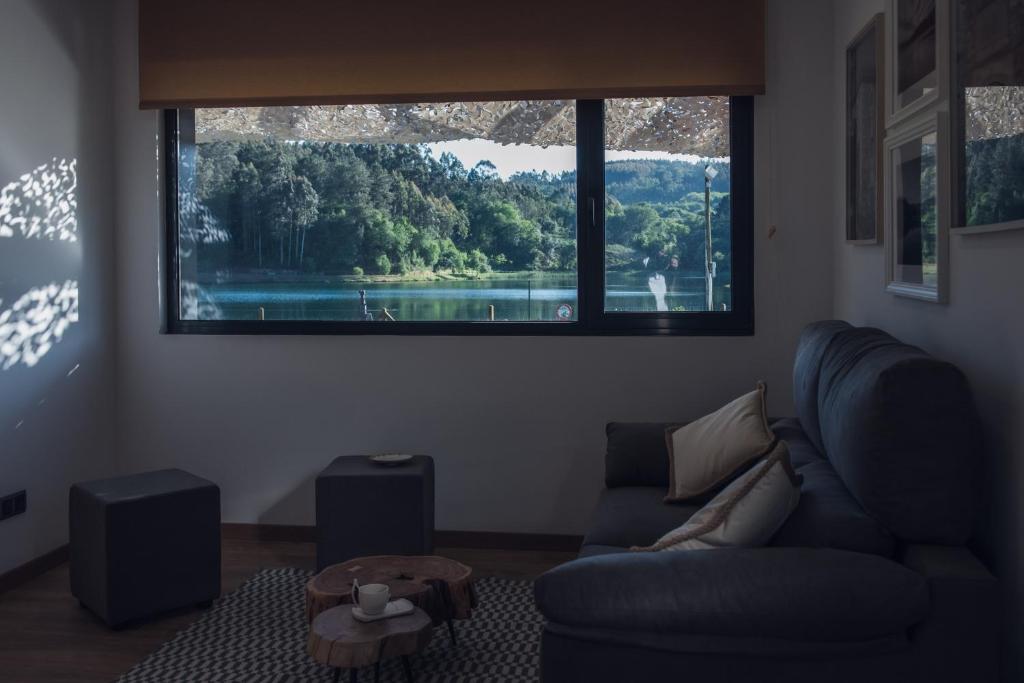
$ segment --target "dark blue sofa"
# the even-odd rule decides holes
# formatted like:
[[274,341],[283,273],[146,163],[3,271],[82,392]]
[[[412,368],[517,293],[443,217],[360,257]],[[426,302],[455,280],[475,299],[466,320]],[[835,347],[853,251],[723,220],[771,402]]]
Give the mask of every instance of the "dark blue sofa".
[[542,677],[545,682],[598,681],[789,682],[901,681],[955,682],[996,680],[996,581],[966,546],[972,533],[979,434],[975,409],[964,376],[955,368],[876,330],[827,320],[809,326],[801,337],[794,367],[794,388],[798,417],[773,421],[774,432],[788,442],[795,468],[804,477],[800,504],[768,547],[630,554],[630,545],[647,545],[686,520],[701,504],[664,504],[669,474],[663,424],[609,424],[605,486],[579,559],[544,574],[535,584],[535,600],[546,621],[542,645]]

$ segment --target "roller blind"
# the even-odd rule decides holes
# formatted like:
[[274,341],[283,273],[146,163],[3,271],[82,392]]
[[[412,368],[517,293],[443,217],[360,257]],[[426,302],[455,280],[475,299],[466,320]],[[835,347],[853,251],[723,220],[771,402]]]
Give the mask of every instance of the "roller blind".
[[538,1],[452,0],[439,1],[323,0],[140,0],[139,62],[141,108],[310,104],[354,104],[475,100],[631,97],[641,95],[748,95],[764,93],[765,0]]

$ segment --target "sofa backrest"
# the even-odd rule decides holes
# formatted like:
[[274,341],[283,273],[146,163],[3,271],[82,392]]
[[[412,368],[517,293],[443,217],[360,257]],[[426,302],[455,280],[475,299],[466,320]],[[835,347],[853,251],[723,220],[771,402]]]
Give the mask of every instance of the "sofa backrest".
[[818,418],[818,390],[821,364],[827,348],[835,337],[843,332],[854,328],[846,321],[828,320],[811,323],[803,331],[799,340],[793,370],[793,394],[798,416],[807,437],[820,453],[824,451]]
[[[901,540],[915,543],[962,544],[971,536],[978,428],[978,420],[966,379],[955,366],[935,359],[918,348],[902,343],[879,329],[851,328],[818,324],[805,334],[804,356],[819,355],[816,417],[805,405],[800,408],[801,423],[811,439],[820,434],[822,450],[862,508]],[[813,368],[798,367],[794,371],[796,384],[813,375]],[[798,400],[806,401],[809,391]]]
[[605,466],[605,483],[608,488],[627,486],[657,486],[667,490],[669,482],[669,459],[665,431],[673,425],[666,423],[635,423],[611,422],[606,425],[607,446]]

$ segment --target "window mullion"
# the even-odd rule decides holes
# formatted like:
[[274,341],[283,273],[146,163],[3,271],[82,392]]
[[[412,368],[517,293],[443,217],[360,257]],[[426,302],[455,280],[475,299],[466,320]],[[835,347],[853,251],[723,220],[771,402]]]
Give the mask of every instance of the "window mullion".
[[599,328],[603,314],[604,282],[604,102],[600,100],[584,100],[577,103],[578,129],[577,141],[578,149],[578,187],[577,218],[578,232],[580,321],[586,328]]

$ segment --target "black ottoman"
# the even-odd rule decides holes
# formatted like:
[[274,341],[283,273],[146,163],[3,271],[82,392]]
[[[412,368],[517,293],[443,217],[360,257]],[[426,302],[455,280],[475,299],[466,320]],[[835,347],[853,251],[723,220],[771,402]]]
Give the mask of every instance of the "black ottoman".
[[220,595],[220,491],[215,484],[181,470],[171,469],[77,484],[71,487],[69,504],[70,538],[70,574],[72,594],[109,625],[115,627],[165,611],[209,602]]
[[408,463],[392,466],[375,464],[365,456],[343,456],[336,458],[316,479],[317,570],[357,557],[373,555],[428,555],[433,553],[434,511],[434,461],[428,456],[417,455]]

